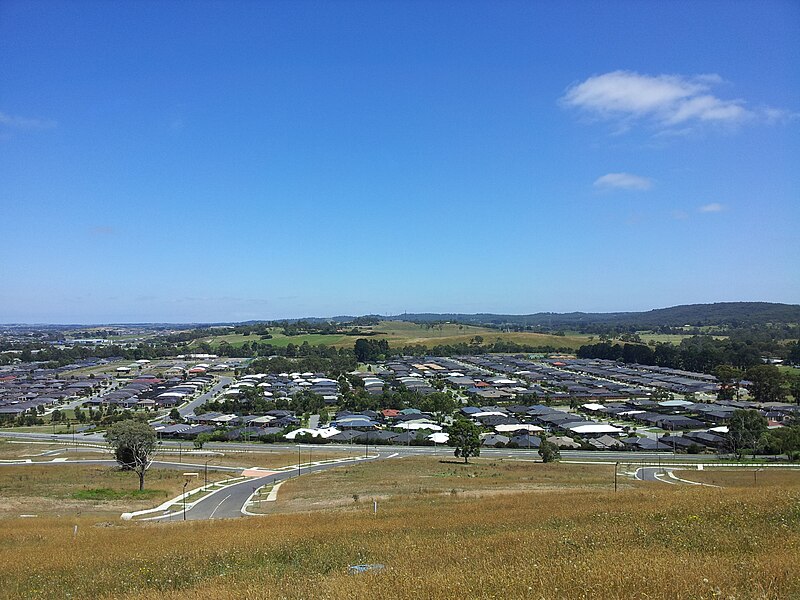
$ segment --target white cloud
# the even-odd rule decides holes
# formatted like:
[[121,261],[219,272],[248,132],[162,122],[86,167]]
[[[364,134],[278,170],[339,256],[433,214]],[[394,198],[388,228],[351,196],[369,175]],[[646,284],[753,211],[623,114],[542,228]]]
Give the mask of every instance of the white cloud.
[[647,178],[623,172],[624,173],[609,173],[600,177],[594,181],[593,186],[600,189],[619,189],[645,191],[651,188],[653,184],[652,180]]
[[708,213],[720,212],[724,210],[724,205],[717,203],[709,203],[698,208],[699,212]]
[[654,125],[659,129],[683,128],[704,123],[713,123],[733,125],[755,119],[767,122],[774,122],[789,117],[790,113],[779,109],[769,108],[756,109],[748,107],[746,101],[739,99],[723,99],[710,93],[712,87],[723,82],[720,76],[712,74],[689,77],[678,75],[645,75],[628,71],[615,71],[591,77],[568,88],[561,100],[565,105],[599,118],[616,122],[626,130],[632,121],[642,121]]
[[17,129],[47,129],[55,127],[56,123],[54,121],[34,118],[30,118],[11,115],[6,113],[0,112],[0,124],[9,127]]

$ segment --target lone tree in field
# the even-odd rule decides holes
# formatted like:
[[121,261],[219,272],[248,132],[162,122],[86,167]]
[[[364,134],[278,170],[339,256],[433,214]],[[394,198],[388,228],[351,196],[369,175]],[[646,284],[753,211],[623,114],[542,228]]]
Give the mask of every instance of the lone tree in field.
[[152,428],[146,423],[130,420],[124,420],[116,423],[110,427],[106,434],[106,439],[114,449],[115,458],[123,470],[131,470],[139,475],[139,491],[143,490],[145,474],[155,452],[157,443],[156,435]]
[[560,458],[560,453],[559,448],[556,444],[545,439],[542,439],[539,447],[538,454],[541,456],[544,463],[554,462]]
[[480,456],[480,429],[473,422],[462,419],[458,419],[449,427],[449,436],[448,445],[455,448],[454,455],[457,457],[463,457],[466,465],[470,456]]

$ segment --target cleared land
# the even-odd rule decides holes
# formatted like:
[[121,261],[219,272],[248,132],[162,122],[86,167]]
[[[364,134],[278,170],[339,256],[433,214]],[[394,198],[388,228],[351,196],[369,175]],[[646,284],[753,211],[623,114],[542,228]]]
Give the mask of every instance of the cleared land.
[[[590,340],[589,336],[574,334],[562,336],[528,332],[513,332],[505,333],[495,329],[455,324],[446,324],[429,328],[425,325],[396,321],[383,321],[376,326],[358,328],[366,335],[373,333],[369,339],[387,339],[392,347],[420,344],[430,347],[441,344],[470,343],[475,336],[481,336],[484,344],[501,340],[536,346],[549,346],[576,349]],[[284,347],[290,343],[300,345],[307,341],[311,345],[323,345],[337,347],[351,347],[359,337],[340,334],[327,335],[313,334],[285,336],[280,328],[273,328],[271,331],[272,339],[261,340],[259,335],[248,335],[232,334],[202,338],[192,342],[194,346],[203,341],[214,347],[225,341],[233,346],[240,346],[246,342],[250,343],[254,341],[280,347]]]
[[[693,337],[692,335],[670,334],[639,332],[639,336],[644,343],[648,343],[652,341],[659,343],[668,343],[676,345],[680,344],[681,340]],[[728,336],[720,335],[713,335],[712,338],[717,339],[724,339]]]
[[[0,597],[13,598],[140,598],[166,600],[181,598],[458,598],[800,598],[800,503],[800,483],[794,480],[764,481],[756,495],[750,489],[630,483],[616,494],[608,488],[607,466],[557,465],[483,461],[465,467],[430,457],[369,464],[361,476],[354,467],[339,484],[316,476],[285,484],[279,496],[306,494],[309,500],[322,494],[312,489],[325,483],[340,487],[337,495],[355,489],[376,491],[395,480],[397,492],[382,500],[376,516],[369,501],[350,502],[349,506],[239,520],[163,524],[110,521],[99,523],[97,516],[5,520],[0,535]],[[380,562],[386,568],[360,575],[347,575],[348,565]],[[508,491],[516,485],[532,486],[524,491]],[[73,540],[73,525],[79,525],[78,537]],[[464,489],[454,494],[447,487]]]
[[765,469],[745,468],[727,468],[729,469],[707,470],[701,471],[693,470],[677,471],[676,475],[680,478],[695,482],[726,487],[734,487],[755,489],[764,486],[777,486],[796,487],[800,486],[800,469],[789,470],[769,468]]
[[[144,492],[138,492],[138,476],[107,465],[52,465],[0,466],[0,519],[6,519],[26,514],[42,515],[75,516],[88,512],[101,517],[117,519],[122,512],[153,507],[170,498],[180,494],[187,479],[180,470],[166,469],[149,469]],[[226,478],[232,475],[209,471],[209,482]],[[199,478],[192,478],[190,485],[196,486]]]
[[[613,489],[613,465],[564,465],[535,463],[531,460],[489,459],[473,458],[468,465],[454,458],[418,457],[404,457],[330,470],[288,481],[280,488],[280,502],[263,505],[263,510],[273,512],[299,511],[323,507],[342,507],[349,510],[358,510],[358,502],[369,502],[373,499],[397,501],[403,499],[442,495],[476,498],[527,490],[540,492],[558,489]],[[622,481],[623,486],[634,484]]]

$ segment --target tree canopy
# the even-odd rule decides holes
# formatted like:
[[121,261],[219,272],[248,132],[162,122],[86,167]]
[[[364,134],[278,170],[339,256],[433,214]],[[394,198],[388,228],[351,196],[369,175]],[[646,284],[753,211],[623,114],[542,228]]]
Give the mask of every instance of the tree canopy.
[[466,464],[470,456],[480,456],[480,428],[472,422],[464,419],[458,419],[449,427],[449,436],[448,445],[455,448],[454,453],[455,457],[463,457]]
[[146,470],[149,466],[157,446],[157,440],[155,432],[148,424],[132,420],[125,420],[113,424],[108,430],[105,437],[114,450],[115,458],[122,469],[134,471],[139,477],[139,491],[143,490]]
[[554,462],[560,458],[560,454],[559,447],[554,443],[546,439],[542,439],[539,447],[538,454],[541,456],[544,463]]
[[772,402],[781,401],[785,398],[786,392],[783,388],[784,381],[780,371],[776,366],[763,364],[751,368],[746,371],[746,378],[750,381],[749,390],[757,400],[763,402]]

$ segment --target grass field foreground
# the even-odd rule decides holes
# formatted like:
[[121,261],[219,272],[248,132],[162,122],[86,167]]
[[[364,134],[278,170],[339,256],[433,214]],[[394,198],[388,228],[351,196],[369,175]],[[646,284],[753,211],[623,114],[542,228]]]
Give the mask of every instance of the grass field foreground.
[[[113,522],[99,525],[89,518],[8,520],[0,534],[0,596],[10,598],[138,598],[165,600],[184,598],[402,598],[738,598],[800,598],[800,485],[765,483],[755,495],[749,488],[682,487],[641,483],[616,493],[598,488],[530,491],[476,498],[465,494],[413,494],[382,503],[376,516],[369,502],[350,510],[328,510],[224,521],[157,524]],[[349,564],[382,563],[385,569],[360,575],[348,575]],[[77,537],[73,539],[73,525],[80,525]]]

